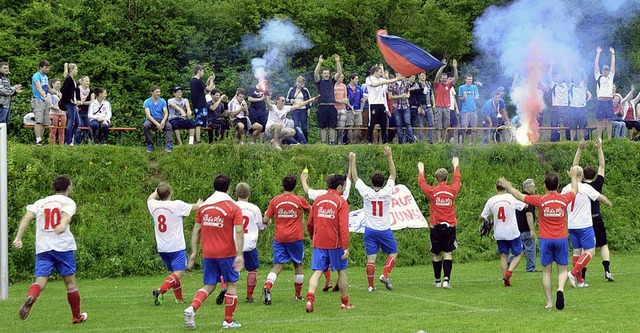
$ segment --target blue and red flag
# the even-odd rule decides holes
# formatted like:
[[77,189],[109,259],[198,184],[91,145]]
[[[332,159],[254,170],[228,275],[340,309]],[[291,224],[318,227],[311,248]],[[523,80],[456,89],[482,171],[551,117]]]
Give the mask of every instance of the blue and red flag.
[[386,62],[398,73],[404,76],[409,76],[430,70],[437,69],[444,65],[441,61],[437,59],[419,47],[401,37],[388,35],[386,30],[378,30],[377,35],[377,44]]

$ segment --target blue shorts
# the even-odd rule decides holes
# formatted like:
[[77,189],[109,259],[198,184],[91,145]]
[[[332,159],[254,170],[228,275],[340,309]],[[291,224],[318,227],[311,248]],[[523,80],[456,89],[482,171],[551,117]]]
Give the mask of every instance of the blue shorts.
[[333,271],[347,270],[348,265],[348,259],[344,260],[340,258],[344,255],[344,251],[342,248],[334,249],[322,249],[314,248],[312,255],[312,270],[317,271],[326,271],[329,267],[330,264]]
[[542,266],[546,266],[554,262],[555,262],[559,265],[568,265],[569,250],[568,246],[568,242],[566,238],[558,239],[550,239],[540,238],[540,262]]
[[202,108],[204,109],[194,109],[196,126],[205,126],[207,120],[208,112],[207,108]]
[[163,261],[168,271],[173,272],[186,270],[187,266],[187,259],[186,250],[182,250],[180,251],[166,253],[160,252],[159,254]]
[[281,243],[274,240],[273,243],[273,264],[284,264],[292,261],[297,264],[301,264],[303,260],[304,254],[304,241],[302,240],[286,243]]
[[587,127],[588,125],[588,114],[586,108],[587,107],[571,107],[571,116],[572,120],[571,127],[572,129],[579,128],[583,129]]
[[[257,111],[253,109],[249,109],[249,115],[250,113],[249,119],[253,125],[253,123],[259,123],[262,127],[262,132],[265,132],[266,128],[267,118],[268,120],[268,115],[266,111]],[[254,131],[251,128],[250,131]]]
[[390,229],[384,230],[376,230],[368,228],[365,228],[364,237],[364,242],[366,250],[366,254],[369,255],[377,254],[380,247],[386,254],[393,254],[398,252],[397,244],[393,233]]
[[194,129],[196,126],[196,121],[183,118],[173,118],[175,119],[170,119],[169,122],[174,130],[187,129]]
[[596,119],[599,120],[609,120],[613,118],[614,114],[614,107],[613,102],[612,100],[606,101],[597,100]]
[[516,256],[523,252],[522,242],[520,237],[518,237],[512,240],[497,240],[498,253],[503,254],[509,254],[509,250],[511,250],[511,254],[515,256]]
[[596,242],[595,235],[593,227],[585,227],[587,228],[575,229],[569,229],[569,233],[572,247],[575,249],[583,248],[584,250],[596,248]]
[[215,259],[211,258],[203,258],[203,279],[205,285],[214,285],[220,282],[220,277],[222,276],[226,282],[237,282],[239,279],[239,273],[235,271],[233,265],[235,257],[228,258],[219,258]]
[[76,273],[76,265],[74,251],[69,251],[61,252],[50,250],[52,251],[43,252],[36,255],[35,266],[35,277],[47,277],[52,274],[54,267],[62,277]]
[[254,250],[248,251],[243,253],[245,263],[245,267],[247,271],[252,271],[257,269],[261,266],[259,261],[257,248],[252,249]]

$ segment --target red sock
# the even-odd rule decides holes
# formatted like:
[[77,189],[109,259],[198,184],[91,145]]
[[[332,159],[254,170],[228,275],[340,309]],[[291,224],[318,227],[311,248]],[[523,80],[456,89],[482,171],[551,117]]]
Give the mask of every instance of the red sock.
[[583,282],[582,275],[582,269],[587,265],[591,258],[591,257],[590,253],[586,252],[584,252],[578,259],[572,270],[572,275],[576,276],[579,282]]
[[343,304],[348,304],[349,302],[349,297],[348,295],[346,296],[341,296],[342,305]]
[[252,270],[254,271],[249,271],[247,278],[247,298],[252,298],[253,293],[255,289],[257,282],[257,270]]
[[222,289],[227,289],[226,283],[223,277],[221,275],[220,280],[220,285]]
[[272,290],[271,289],[273,286],[273,282],[268,280],[265,282],[265,286],[268,290]]
[[198,310],[201,305],[202,305],[209,295],[208,294],[204,289],[199,289],[196,293],[193,300],[191,304],[194,310],[194,312]]
[[383,274],[385,278],[388,278],[389,275],[393,269],[395,265],[396,261],[394,257],[390,256],[388,256],[385,262],[385,265],[383,270]]
[[75,287],[67,289],[67,296],[69,304],[71,308],[73,319],[80,318],[80,296],[77,287]]
[[505,274],[506,277],[509,278],[512,276],[512,272],[513,271],[507,270]]
[[310,292],[307,295],[307,301],[311,302],[312,303],[314,302],[315,298],[315,294]]
[[178,277],[173,283],[172,287],[174,291],[175,298],[180,301],[183,301],[182,286],[181,281]]
[[367,262],[366,267],[366,272],[368,280],[369,286],[370,287],[374,287],[374,282],[373,284],[375,272],[375,263]]
[[229,293],[225,293],[225,314],[224,318],[226,322],[230,323],[233,322],[233,316],[238,304],[237,297],[237,295]]
[[30,287],[28,291],[27,296],[33,296],[34,300],[34,302],[37,300],[42,290],[42,288],[39,284],[34,282]]
[[324,275],[326,280],[326,285],[331,285],[331,271],[332,270],[328,269],[324,271]]
[[164,282],[160,288],[160,293],[163,294],[173,286],[176,280],[179,280],[179,278],[173,273],[168,276],[167,277]]

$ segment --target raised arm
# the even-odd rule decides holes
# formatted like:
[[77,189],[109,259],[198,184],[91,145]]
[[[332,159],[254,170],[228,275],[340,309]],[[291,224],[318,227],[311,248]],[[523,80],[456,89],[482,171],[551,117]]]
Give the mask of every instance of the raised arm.
[[454,77],[452,83],[455,84],[456,84],[459,78],[457,64],[457,60],[455,59],[453,59],[452,64],[454,71]]
[[612,47],[610,47],[611,59],[610,71],[611,75],[615,75],[615,62],[616,64],[615,57],[615,49]]
[[556,62],[552,60],[548,68],[548,72],[547,75],[548,79],[551,84],[551,86],[554,86],[556,83],[553,76],[553,70],[555,63]]
[[157,197],[159,197],[157,192],[157,188],[155,189],[153,193],[151,193],[147,200],[149,201],[150,200],[155,200],[159,198]]
[[[622,99],[620,103],[629,102],[631,101],[633,94],[634,93],[636,88],[635,84],[632,84],[631,87],[631,89],[627,95]],[[627,110],[622,110],[626,113]]]
[[215,77],[216,77],[214,73],[212,73],[207,80],[207,86],[205,87],[205,91],[208,92],[209,92],[215,89]]
[[335,73],[334,78],[337,82],[338,81],[343,72],[343,69],[340,60],[340,56],[336,54],[334,57],[336,64],[336,75]]
[[586,142],[583,138],[580,142],[577,150],[573,160],[572,166],[575,166],[579,165],[579,164],[581,157],[582,152],[586,146],[587,144],[587,140]]
[[324,60],[323,56],[321,55],[320,55],[316,66],[314,70],[314,82],[316,82],[316,83],[320,81],[320,69]]
[[594,142],[594,144],[597,148],[598,152],[598,175],[602,176],[603,178],[605,175],[605,159],[602,147],[602,140],[603,139],[599,138]]
[[349,155],[349,172],[351,176],[353,182],[355,183],[359,180],[358,175],[356,163],[356,155],[354,152],[350,152]]
[[303,191],[308,197],[309,190],[310,188],[308,184],[308,180],[309,174],[304,172],[300,175],[301,184],[302,183]]
[[298,103],[295,104],[291,106],[290,111],[293,111],[303,107],[313,102],[319,98],[321,96],[319,95],[302,102]]
[[199,198],[197,202],[194,204],[192,204],[191,211],[194,212],[192,211],[197,211],[200,206],[203,202],[203,200]]
[[600,46],[597,46],[596,49],[596,54],[594,66],[594,75],[596,79],[597,80],[601,74],[600,71],[599,64],[600,56],[602,49]]
[[396,175],[397,177],[396,170],[392,154],[392,150],[390,146],[385,146],[384,148],[384,152],[387,157],[387,158],[389,165],[390,174],[389,179],[393,180],[395,183]]
[[502,177],[500,178],[499,179],[498,184],[504,188],[510,193],[517,199],[524,202],[525,195],[515,188],[513,186],[508,180]]
[[439,68],[434,79],[434,84],[438,82],[439,82],[442,72],[443,74],[444,69],[447,65],[447,60],[446,58],[442,60],[443,65]]

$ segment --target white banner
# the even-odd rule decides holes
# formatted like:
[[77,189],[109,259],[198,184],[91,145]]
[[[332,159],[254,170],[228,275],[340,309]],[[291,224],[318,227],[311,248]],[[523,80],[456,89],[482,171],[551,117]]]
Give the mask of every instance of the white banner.
[[[390,212],[391,224],[391,230],[398,230],[406,228],[425,228],[429,227],[427,220],[423,216],[410,191],[406,186],[398,184],[394,187]],[[364,233],[364,212],[362,208],[349,213],[349,232]]]

